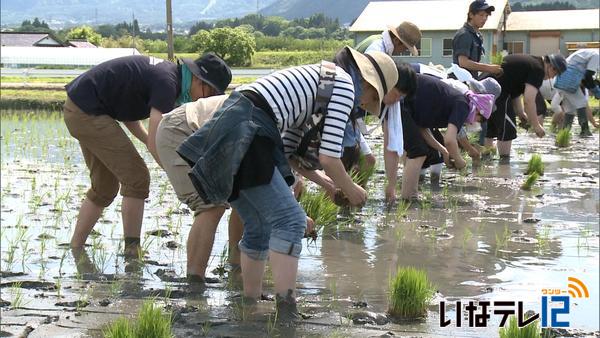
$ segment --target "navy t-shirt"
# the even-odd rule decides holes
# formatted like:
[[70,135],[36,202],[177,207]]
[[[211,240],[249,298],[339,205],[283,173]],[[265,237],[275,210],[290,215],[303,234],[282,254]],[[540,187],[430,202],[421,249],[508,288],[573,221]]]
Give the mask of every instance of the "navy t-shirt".
[[[483,36],[467,23],[465,23],[456,33],[452,41],[453,55],[453,63],[459,65],[458,56],[463,55],[469,59],[479,63],[484,52],[483,41]],[[478,71],[469,71],[476,78]]]
[[180,89],[177,67],[174,63],[153,57],[137,55],[118,58],[102,63],[84,73],[66,85],[67,95],[84,112],[94,115],[108,115],[119,121],[136,121],[148,118],[152,107],[164,113],[170,112],[174,108]]
[[527,83],[537,88],[541,87],[544,79],[545,73],[543,62],[541,57],[519,54],[505,56],[502,65],[503,75],[497,78],[498,81],[502,88],[502,92],[503,96],[510,95],[510,97],[515,98],[523,94],[524,92],[526,82]]
[[418,126],[424,128],[445,128],[449,123],[453,124],[459,129],[465,122],[469,112],[468,102],[465,96],[458,90],[443,82],[438,78],[431,75],[421,74],[416,74],[417,78],[417,87],[415,93],[412,97],[404,99],[404,103],[402,109],[402,113],[409,113]]

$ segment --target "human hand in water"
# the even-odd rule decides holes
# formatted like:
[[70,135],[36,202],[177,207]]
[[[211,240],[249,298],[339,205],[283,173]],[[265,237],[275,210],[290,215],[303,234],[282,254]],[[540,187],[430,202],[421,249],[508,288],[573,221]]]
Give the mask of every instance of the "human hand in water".
[[304,237],[307,238],[311,238],[314,240],[316,240],[317,236],[317,234],[315,230],[315,223],[314,221],[311,217],[307,216],[306,217],[306,227]]
[[454,167],[459,170],[464,168],[466,166],[466,162],[463,158],[459,156],[458,158],[454,159]]
[[535,126],[535,132],[538,137],[543,138],[545,136],[545,132],[544,128],[540,125],[539,124]]
[[352,206],[361,206],[365,204],[367,198],[367,194],[365,190],[360,186],[354,183],[350,190],[349,191],[343,193],[347,196],[346,197]]

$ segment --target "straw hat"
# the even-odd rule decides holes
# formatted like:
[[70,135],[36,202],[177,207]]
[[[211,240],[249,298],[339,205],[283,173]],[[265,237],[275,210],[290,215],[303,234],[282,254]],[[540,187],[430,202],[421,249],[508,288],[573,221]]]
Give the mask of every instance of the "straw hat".
[[368,105],[365,110],[379,116],[381,108],[381,102],[386,93],[390,91],[398,81],[398,72],[395,63],[391,57],[382,52],[370,52],[366,54],[363,54],[348,46],[345,46],[350,52],[360,71],[362,78],[375,88],[378,94],[378,101]]
[[417,48],[415,47],[421,39],[422,35],[420,29],[414,24],[410,22],[404,21],[399,26],[395,27],[391,25],[387,26],[391,33],[401,41],[408,49],[412,55],[417,56],[418,52]]

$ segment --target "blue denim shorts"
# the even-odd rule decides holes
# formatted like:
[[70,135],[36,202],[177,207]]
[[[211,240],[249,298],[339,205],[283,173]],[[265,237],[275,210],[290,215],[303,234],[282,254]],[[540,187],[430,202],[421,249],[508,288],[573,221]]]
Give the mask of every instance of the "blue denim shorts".
[[242,238],[239,244],[239,249],[251,258],[257,260],[267,260],[269,249],[279,253],[299,257],[302,249],[302,240],[306,226],[306,215],[294,197],[290,189],[280,173],[279,170],[275,169],[270,183],[246,189],[240,190],[238,198],[230,203],[239,214],[244,224],[244,230]]

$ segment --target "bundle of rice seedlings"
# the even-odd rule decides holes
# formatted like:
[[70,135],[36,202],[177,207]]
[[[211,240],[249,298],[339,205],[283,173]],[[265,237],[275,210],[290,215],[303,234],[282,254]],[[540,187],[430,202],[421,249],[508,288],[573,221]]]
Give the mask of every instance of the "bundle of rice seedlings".
[[528,163],[527,170],[526,168],[525,174],[528,175],[534,172],[538,173],[538,175],[543,175],[544,173],[544,164],[543,164],[541,155],[537,154],[533,154],[530,159]]
[[423,270],[419,270],[412,267],[401,267],[390,281],[390,302],[388,311],[391,316],[408,319],[423,317],[426,313],[426,309],[434,294],[435,290],[432,284],[430,283],[426,274]]
[[571,134],[569,129],[565,128],[558,132],[557,136],[556,137],[556,145],[559,147],[568,147],[570,143]]
[[299,203],[302,207],[308,216],[313,219],[314,223],[315,223],[313,231],[316,235],[323,226],[331,224],[337,220],[338,208],[331,199],[328,198],[324,192],[320,191],[316,192],[308,190],[301,195]]
[[532,187],[536,182],[539,178],[539,174],[537,172],[533,172],[527,176],[527,178],[523,184],[521,188],[524,190],[531,190]]
[[541,338],[541,331],[539,325],[539,320],[536,321],[524,327],[520,328],[519,329],[517,320],[515,316],[511,316],[508,326],[503,327],[499,330],[499,334],[500,338]]
[[153,300],[146,300],[142,305],[142,307],[136,319],[132,320],[122,317],[108,327],[103,333],[105,338],[144,338],[148,337],[163,338],[172,338],[171,327],[171,312],[164,313],[159,307],[155,306]]

